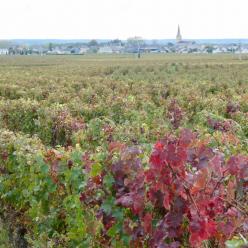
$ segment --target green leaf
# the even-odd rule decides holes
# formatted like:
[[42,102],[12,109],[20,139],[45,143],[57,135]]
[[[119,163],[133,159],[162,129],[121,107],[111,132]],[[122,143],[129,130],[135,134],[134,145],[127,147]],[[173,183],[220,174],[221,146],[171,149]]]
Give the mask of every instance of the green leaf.
[[227,240],[225,244],[227,248],[240,248],[243,244],[244,246],[244,242],[241,240],[229,240],[228,242]]
[[90,175],[93,177],[97,176],[98,175],[102,172],[102,165],[100,163],[96,163],[92,165],[92,167]]
[[72,160],[76,163],[81,164],[82,156],[82,152],[78,151],[74,151],[71,155]]
[[118,221],[122,221],[124,217],[123,210],[121,208],[117,208],[112,211],[112,216],[116,218]]
[[119,233],[122,227],[120,223],[118,223],[114,224],[108,231],[107,234],[111,237],[115,237],[117,233],[118,234]]
[[101,206],[101,207],[104,211],[106,214],[110,214],[112,211],[112,209],[115,204],[114,205],[115,201],[113,197],[109,197],[109,198],[105,200]]
[[111,188],[113,184],[115,181],[112,175],[108,174],[104,177],[104,182],[103,180],[104,185],[108,188]]

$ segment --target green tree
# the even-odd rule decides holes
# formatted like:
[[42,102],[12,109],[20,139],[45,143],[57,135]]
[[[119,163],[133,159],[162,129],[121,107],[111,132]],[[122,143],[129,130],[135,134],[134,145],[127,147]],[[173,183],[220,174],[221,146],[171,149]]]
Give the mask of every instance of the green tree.
[[52,51],[53,49],[53,44],[51,43],[49,43],[48,47],[49,51]]
[[213,49],[214,50],[212,46],[207,46],[206,49],[207,53],[213,53]]
[[127,39],[127,45],[130,46],[140,48],[140,46],[144,45],[145,42],[144,41],[142,38],[143,37],[134,36],[136,37],[131,37]]
[[88,44],[89,47],[94,47],[98,46],[98,42],[97,41],[93,39],[94,40],[89,41]]

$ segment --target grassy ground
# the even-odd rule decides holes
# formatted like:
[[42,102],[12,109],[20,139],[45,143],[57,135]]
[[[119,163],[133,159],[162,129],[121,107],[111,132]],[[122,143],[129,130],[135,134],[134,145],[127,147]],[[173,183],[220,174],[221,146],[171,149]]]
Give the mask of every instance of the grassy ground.
[[3,224],[0,219],[0,248],[10,248],[10,247],[8,243],[8,236],[7,232],[4,228]]

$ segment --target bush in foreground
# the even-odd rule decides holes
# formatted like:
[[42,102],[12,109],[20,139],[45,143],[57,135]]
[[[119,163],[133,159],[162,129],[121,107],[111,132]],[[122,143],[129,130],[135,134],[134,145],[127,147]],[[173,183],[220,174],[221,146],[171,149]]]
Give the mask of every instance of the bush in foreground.
[[[247,189],[248,169],[248,157],[243,155],[235,155],[227,158],[217,150],[209,147],[207,142],[198,138],[196,133],[186,130],[182,130],[179,136],[169,135],[156,143],[147,163],[144,151],[138,146],[128,147],[124,144],[114,141],[109,142],[107,151],[92,153],[82,150],[79,146],[46,150],[39,142],[26,136],[22,137],[6,131],[1,133],[1,141],[8,144],[1,147],[1,170],[0,174],[1,186],[1,206],[5,216],[10,216],[15,211],[15,217],[11,219],[12,224],[23,228],[26,239],[35,247],[41,247],[45,244],[51,247],[165,247],[169,248],[184,247],[225,247],[240,247],[244,244],[248,231]],[[37,147],[35,151],[30,147]],[[8,143],[3,139],[9,139]]]

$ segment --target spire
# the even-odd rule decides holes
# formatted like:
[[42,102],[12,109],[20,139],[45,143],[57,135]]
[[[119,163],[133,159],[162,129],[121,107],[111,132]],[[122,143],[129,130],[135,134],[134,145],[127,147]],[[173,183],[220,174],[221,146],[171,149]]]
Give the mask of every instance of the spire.
[[178,30],[176,38],[177,42],[179,42],[183,39],[182,38],[180,30],[180,26],[178,24]]

